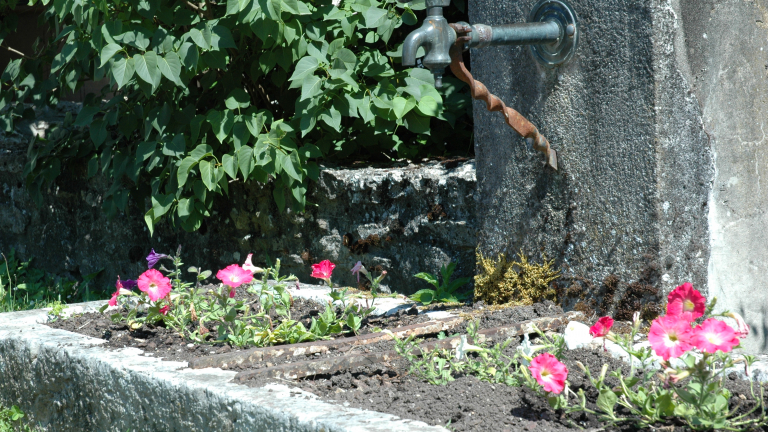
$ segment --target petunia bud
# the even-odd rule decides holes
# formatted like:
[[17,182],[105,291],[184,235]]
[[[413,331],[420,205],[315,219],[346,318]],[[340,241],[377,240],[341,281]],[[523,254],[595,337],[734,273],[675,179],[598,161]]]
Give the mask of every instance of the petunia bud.
[[739,338],[743,339],[747,337],[750,333],[750,329],[741,315],[737,313],[733,312],[729,312],[724,315],[735,320],[737,325],[736,331]]

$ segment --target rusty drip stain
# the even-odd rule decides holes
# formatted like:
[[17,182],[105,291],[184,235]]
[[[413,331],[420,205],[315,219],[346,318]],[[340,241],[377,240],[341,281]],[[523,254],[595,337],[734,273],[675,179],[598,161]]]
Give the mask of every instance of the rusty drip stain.
[[557,171],[558,167],[557,154],[550,146],[548,141],[531,122],[514,109],[507,107],[501,99],[489,92],[486,86],[479,81],[475,80],[464,64],[462,56],[463,46],[470,38],[465,34],[471,31],[470,27],[459,24],[449,24],[460,35],[450,50],[450,54],[452,61],[450,67],[455,76],[469,85],[472,97],[477,100],[483,100],[486,104],[489,112],[501,111],[505,117],[506,123],[522,137],[533,139],[533,148],[545,154],[547,164]]

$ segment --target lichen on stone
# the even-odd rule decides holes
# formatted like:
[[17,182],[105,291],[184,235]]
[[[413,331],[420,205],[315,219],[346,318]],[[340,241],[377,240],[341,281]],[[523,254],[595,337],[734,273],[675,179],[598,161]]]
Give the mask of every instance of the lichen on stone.
[[536,302],[547,300],[556,301],[556,291],[550,284],[560,276],[560,272],[553,269],[554,260],[548,261],[543,256],[543,264],[531,263],[521,251],[518,255],[519,261],[509,260],[504,254],[500,254],[497,260],[483,256],[481,252],[476,251],[478,273],[475,277],[475,301],[483,301],[488,304],[498,304],[531,305]]

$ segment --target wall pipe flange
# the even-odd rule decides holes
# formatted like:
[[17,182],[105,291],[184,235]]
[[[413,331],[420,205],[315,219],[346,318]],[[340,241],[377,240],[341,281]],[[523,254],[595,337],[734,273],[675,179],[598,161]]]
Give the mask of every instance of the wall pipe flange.
[[573,56],[578,47],[580,32],[578,18],[573,8],[564,0],[539,0],[532,9],[528,19],[528,23],[548,22],[557,21],[563,30],[563,34],[557,41],[549,43],[533,44],[530,48],[535,59],[545,66],[555,67],[568,62]]

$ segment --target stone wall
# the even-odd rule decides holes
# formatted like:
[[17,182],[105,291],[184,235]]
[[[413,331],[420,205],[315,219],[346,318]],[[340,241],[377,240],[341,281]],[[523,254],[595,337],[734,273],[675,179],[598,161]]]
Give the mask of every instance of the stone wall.
[[280,215],[271,197],[271,189],[257,184],[233,184],[230,188],[231,199],[215,202],[214,213],[197,233],[181,232],[164,223],[156,228],[154,238],[150,237],[140,210],[134,206],[110,221],[101,212],[101,195],[110,186],[99,176],[87,182],[66,170],[46,194],[44,206],[37,208],[26,193],[22,173],[31,126],[41,130],[61,118],[66,110],[77,110],[76,105],[61,105],[60,111],[43,113],[36,123],[21,125],[13,136],[0,137],[0,252],[16,248],[22,258],[36,257],[32,265],[57,274],[68,274],[78,278],[101,269],[97,283],[104,288],[113,284],[116,276],[134,278],[146,269],[145,257],[151,248],[163,253],[173,252],[180,243],[185,264],[216,270],[233,262],[242,262],[247,253],[253,253],[257,264],[280,258],[286,273],[294,273],[304,282],[310,282],[310,264],[329,259],[337,264],[333,280],[341,285],[358,286],[349,269],[360,259],[369,269],[379,266],[389,272],[384,284],[400,293],[411,293],[428,285],[412,276],[424,271],[438,274],[441,265],[451,261],[458,262],[457,277],[474,275],[476,234],[474,161],[395,166],[383,168],[365,167],[344,169],[326,168],[309,192],[307,212],[301,214],[289,211]]
[[[521,248],[531,253],[544,252],[575,274],[591,280],[591,296],[605,295],[608,275],[618,276],[623,291],[634,281],[660,289],[658,299],[675,286],[688,280],[708,295],[718,295],[720,305],[742,313],[754,330],[745,347],[753,352],[768,349],[768,293],[763,289],[768,250],[765,234],[766,193],[759,184],[766,162],[764,124],[766,120],[768,41],[766,1],[726,0],[570,0],[581,21],[580,46],[573,61],[562,67],[548,70],[535,62],[527,49],[519,47],[495,47],[472,51],[473,74],[493,92],[534,122],[559,153],[560,171],[542,168],[542,155],[532,151],[504,125],[497,113],[488,113],[480,102],[474,105],[478,175],[480,246],[485,253],[515,252]],[[499,24],[525,20],[535,0],[469,0],[472,23]]]

